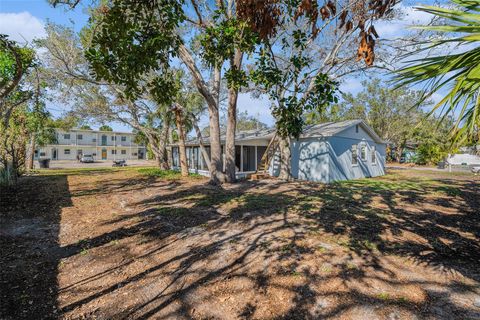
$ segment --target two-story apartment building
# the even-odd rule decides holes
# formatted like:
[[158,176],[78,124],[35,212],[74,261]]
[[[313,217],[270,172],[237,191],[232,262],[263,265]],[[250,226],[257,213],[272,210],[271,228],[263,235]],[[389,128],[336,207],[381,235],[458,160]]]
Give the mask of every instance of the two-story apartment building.
[[51,144],[38,148],[35,152],[35,159],[68,160],[76,160],[77,156],[86,155],[92,155],[95,160],[121,160],[146,159],[146,149],[144,145],[135,143],[135,134],[126,132],[72,129],[68,131],[57,130],[56,135],[57,144]]

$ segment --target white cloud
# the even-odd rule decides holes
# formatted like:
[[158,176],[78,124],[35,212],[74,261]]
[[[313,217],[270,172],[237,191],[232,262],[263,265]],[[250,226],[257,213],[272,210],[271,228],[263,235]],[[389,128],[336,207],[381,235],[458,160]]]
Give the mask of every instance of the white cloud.
[[44,23],[39,19],[32,15],[28,12],[23,12],[19,13],[0,13],[0,33],[9,35],[11,40],[14,40],[20,43],[30,42],[34,39],[43,37],[46,35],[44,27]]
[[397,10],[401,12],[400,18],[389,21],[382,21],[374,25],[381,38],[392,39],[400,37],[405,35],[409,31],[411,26],[418,25],[424,25],[428,24],[431,20],[433,16],[432,15],[415,9],[415,6],[410,6],[401,5],[397,6]]

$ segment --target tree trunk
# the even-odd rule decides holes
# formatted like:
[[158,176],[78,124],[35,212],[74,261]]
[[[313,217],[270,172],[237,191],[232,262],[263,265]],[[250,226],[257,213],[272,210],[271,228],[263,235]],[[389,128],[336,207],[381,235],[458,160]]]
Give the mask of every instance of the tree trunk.
[[[172,148],[169,146],[166,147],[167,157],[167,164],[169,168],[172,168],[173,166],[173,159]],[[173,138],[173,130],[169,130],[168,140],[168,144],[171,145],[174,143]]]
[[28,170],[33,170],[34,166],[35,145],[36,135],[35,133],[34,133],[32,133],[31,138],[29,149]]
[[165,123],[162,129],[161,133],[161,137],[159,142],[160,156],[162,160],[160,167],[164,170],[168,170],[170,169],[168,165],[166,149],[167,148],[167,144],[169,132],[169,127],[168,123]]
[[178,133],[179,145],[180,164],[181,170],[181,175],[185,177],[189,174],[187,163],[186,152],[185,139],[185,135],[183,125],[184,124],[182,115],[182,111],[179,106],[175,106],[174,111],[175,115],[175,119]]
[[403,147],[398,146],[396,150],[396,162],[400,163],[403,152]]
[[210,159],[211,163],[210,172],[210,182],[213,184],[217,184],[221,183],[225,181],[225,177],[223,173],[223,166],[221,148],[220,133],[219,116],[219,112],[218,108],[209,108],[209,109],[210,141],[211,155]]
[[291,169],[291,156],[290,139],[288,138],[281,138],[279,143],[280,155],[280,170],[278,178],[284,180],[288,181],[292,180]]
[[[219,111],[218,93],[216,96],[210,92],[207,85],[203,79],[201,72],[198,69],[192,56],[184,44],[179,45],[179,57],[189,70],[192,76],[195,85],[200,94],[205,98],[209,112],[210,138],[211,156],[210,160],[211,164],[210,169],[210,183],[214,184],[218,184],[225,181],[225,177],[223,173],[220,136]],[[221,76],[220,66],[214,66],[214,83],[215,89],[219,89],[219,85]]]
[[196,133],[197,138],[199,142],[200,149],[201,151],[207,166],[208,170],[210,171],[211,162],[210,161],[210,157],[204,145],[203,140],[202,134],[200,129],[198,126],[196,118],[192,115],[192,124]]
[[[227,182],[235,182],[236,178],[235,153],[235,141],[236,123],[237,105],[238,91],[234,89],[229,89],[228,113],[227,122],[226,140],[225,147],[225,168],[226,178]],[[241,170],[241,168],[238,169]]]
[[158,133],[154,134],[150,132],[144,132],[150,146],[150,148],[154,155],[157,162],[158,167],[164,170],[168,169],[168,165],[165,160],[165,143],[161,142],[163,136],[164,130],[163,128],[162,130],[162,134],[158,135]]
[[[235,142],[236,124],[237,110],[238,92],[238,88],[229,88],[228,110],[227,125],[226,137],[225,158],[226,178],[228,182],[236,182],[235,152]],[[231,58],[230,65],[230,69],[240,71],[243,54],[239,49],[236,49],[235,56]],[[240,171],[243,168],[239,168]]]

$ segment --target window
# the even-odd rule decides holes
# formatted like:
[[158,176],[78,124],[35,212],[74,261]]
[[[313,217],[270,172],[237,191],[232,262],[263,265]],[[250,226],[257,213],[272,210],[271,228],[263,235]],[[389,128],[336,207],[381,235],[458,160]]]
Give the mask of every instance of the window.
[[78,134],[77,137],[78,140],[82,140],[83,139],[83,135],[82,134]]
[[70,153],[70,149],[65,149],[64,152],[65,155],[69,155]]
[[123,155],[126,155],[126,150],[121,150],[121,154]]
[[116,141],[116,136],[111,136],[111,141]]
[[359,131],[359,125],[357,124],[355,128],[357,129],[355,129],[357,134]]
[[45,156],[45,152],[40,152],[40,156],[42,157]]
[[117,150],[111,150],[111,153],[112,155],[117,154],[116,151]]
[[63,137],[64,135],[64,139],[69,140],[70,138],[70,134],[64,134]]
[[376,156],[376,148],[377,147],[373,146],[371,152],[371,160],[372,164],[376,164],[377,161]]
[[96,156],[96,153],[92,153],[92,156]]
[[366,147],[365,145],[361,145],[360,153],[361,159],[362,161],[366,161],[367,159]]
[[121,140],[122,142],[126,142],[126,136],[121,136]]
[[352,155],[352,165],[357,165],[358,163],[358,154],[357,145],[352,145],[352,151],[351,149]]
[[132,153],[132,156],[137,156],[137,153]]
[[96,138],[92,138],[92,142],[96,142]]

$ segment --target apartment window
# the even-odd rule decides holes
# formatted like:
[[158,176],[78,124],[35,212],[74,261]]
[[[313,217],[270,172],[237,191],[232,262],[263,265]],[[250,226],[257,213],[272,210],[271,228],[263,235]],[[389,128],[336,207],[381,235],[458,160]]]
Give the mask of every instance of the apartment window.
[[366,147],[365,145],[361,145],[360,153],[361,159],[362,161],[366,161],[367,159]]
[[358,154],[357,145],[352,145],[352,150],[351,148],[352,156],[352,165],[357,165],[358,163]]
[[82,134],[78,134],[77,137],[78,140],[83,140],[83,135]]
[[40,152],[40,156],[42,157],[45,156],[45,152]]
[[122,136],[121,139],[122,142],[126,142],[126,136]]
[[126,150],[121,150],[121,154],[123,155],[126,155]]
[[376,154],[376,148],[377,147],[373,146],[371,152],[371,160],[372,164],[376,164],[377,163]]
[[64,134],[63,136],[65,137],[63,138],[69,140],[70,138],[70,134]]
[[116,151],[117,150],[111,150],[111,153],[112,155],[117,154]]
[[69,155],[70,153],[70,149],[65,149],[64,152],[65,155]]

